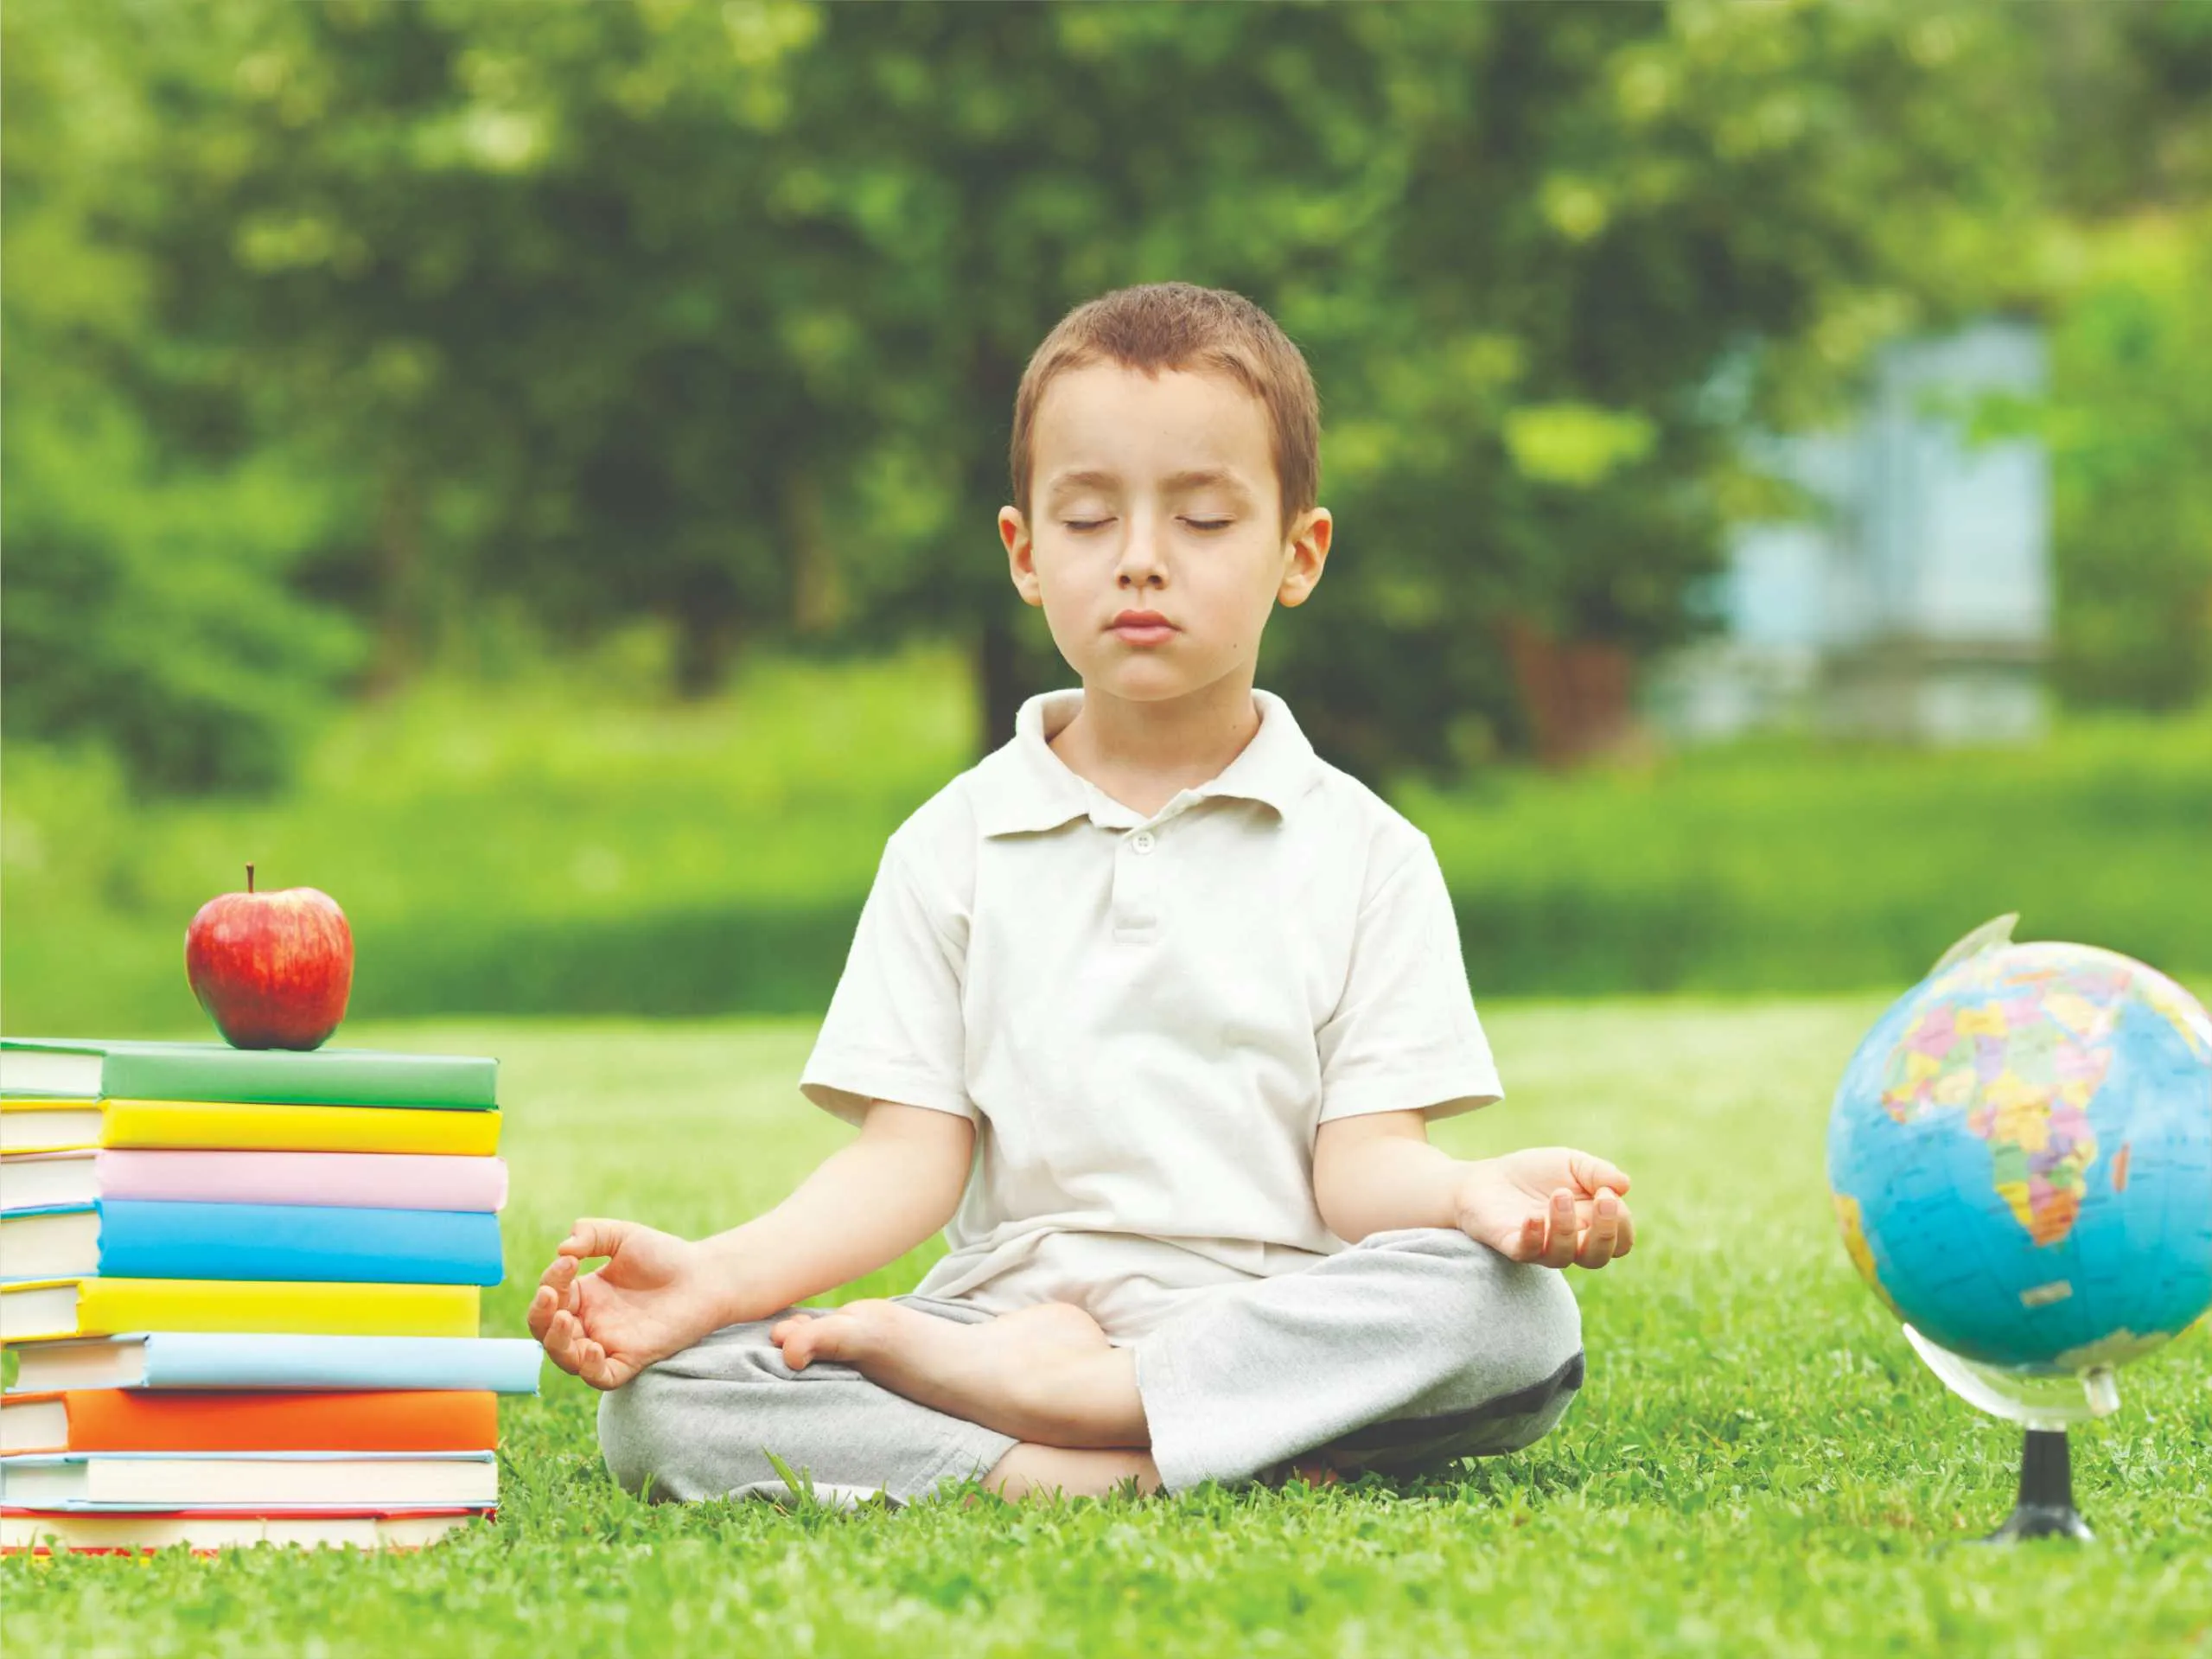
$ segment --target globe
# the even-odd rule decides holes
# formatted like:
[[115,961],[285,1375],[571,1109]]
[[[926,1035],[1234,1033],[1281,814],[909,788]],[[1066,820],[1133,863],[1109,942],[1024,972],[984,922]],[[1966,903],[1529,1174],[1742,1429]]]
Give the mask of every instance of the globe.
[[1859,1273],[1911,1333],[1981,1369],[2024,1379],[2102,1373],[2170,1342],[2212,1306],[2212,1018],[2180,985],[2143,963],[2106,949],[2063,942],[2011,942],[2009,917],[1976,931],[1884,1013],[1855,1050],[1833,1101],[1827,1171],[1844,1242]]

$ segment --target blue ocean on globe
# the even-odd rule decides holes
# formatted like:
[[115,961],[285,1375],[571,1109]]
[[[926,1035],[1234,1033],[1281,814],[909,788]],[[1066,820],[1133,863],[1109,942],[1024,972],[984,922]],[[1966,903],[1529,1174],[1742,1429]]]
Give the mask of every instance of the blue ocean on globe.
[[1970,1360],[2043,1375],[2120,1363],[2171,1341],[2212,1307],[2212,1017],[2176,982],[2123,954],[2080,944],[1999,942],[1942,966],[1886,1011],[1855,1051],[1833,1101],[1828,1139],[1828,1174],[1845,1243],[1859,1271],[1891,1309],[1930,1341]]

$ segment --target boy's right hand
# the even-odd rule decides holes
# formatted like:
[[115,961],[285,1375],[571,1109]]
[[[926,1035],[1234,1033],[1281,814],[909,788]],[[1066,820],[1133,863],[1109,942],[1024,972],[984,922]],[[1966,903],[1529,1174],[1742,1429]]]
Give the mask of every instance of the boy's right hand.
[[[713,1279],[698,1244],[628,1221],[578,1219],[543,1276],[528,1309],[528,1327],[557,1365],[602,1390],[620,1388],[647,1365],[692,1345],[719,1324]],[[602,1255],[608,1260],[596,1273],[579,1274],[580,1263]]]

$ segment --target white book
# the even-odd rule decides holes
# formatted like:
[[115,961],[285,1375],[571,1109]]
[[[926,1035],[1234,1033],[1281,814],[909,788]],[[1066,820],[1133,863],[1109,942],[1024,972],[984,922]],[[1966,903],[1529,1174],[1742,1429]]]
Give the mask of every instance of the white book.
[[54,1149],[97,1147],[105,1125],[106,1114],[98,1107],[76,1107],[41,1101],[35,1106],[20,1107],[0,1113],[0,1154]]
[[496,1503],[496,1460],[494,1453],[127,1453],[23,1454],[0,1458],[0,1505],[22,1509],[269,1508],[486,1507]]

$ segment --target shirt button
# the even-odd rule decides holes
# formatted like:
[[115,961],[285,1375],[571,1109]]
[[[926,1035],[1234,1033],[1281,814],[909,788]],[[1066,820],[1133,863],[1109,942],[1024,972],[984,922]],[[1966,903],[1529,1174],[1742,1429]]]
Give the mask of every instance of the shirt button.
[[1148,854],[1154,847],[1155,839],[1151,832],[1140,830],[1131,838],[1132,850],[1138,854]]

